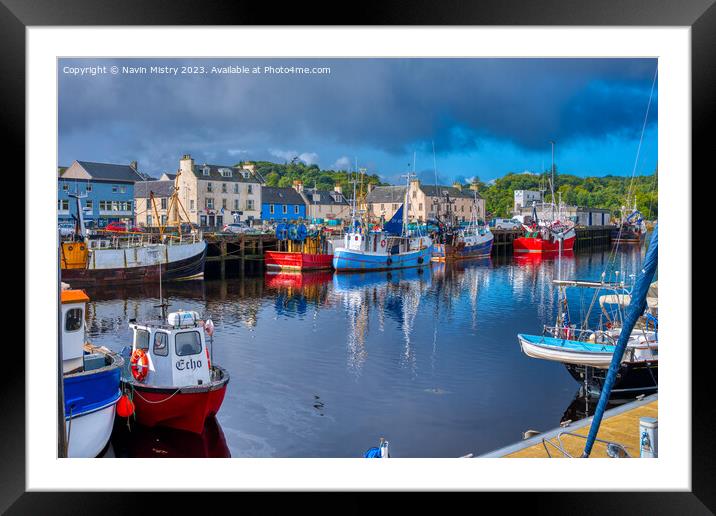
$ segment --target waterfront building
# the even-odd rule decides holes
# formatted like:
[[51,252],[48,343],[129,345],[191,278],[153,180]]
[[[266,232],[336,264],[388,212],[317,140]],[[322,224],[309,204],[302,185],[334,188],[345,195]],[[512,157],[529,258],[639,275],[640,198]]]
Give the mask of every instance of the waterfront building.
[[522,190],[514,190],[514,202],[513,213],[517,215],[521,214],[521,208],[526,207],[532,208],[533,203],[542,203],[543,199],[542,191]]
[[145,176],[138,171],[136,161],[126,165],[90,162],[86,161],[74,161],[58,178],[58,222],[73,222],[72,215],[77,216],[75,200],[68,194],[86,195],[81,201],[84,218],[90,227],[104,228],[109,222],[120,221],[134,223],[134,183],[143,180]]
[[351,215],[351,206],[349,202],[345,197],[340,186],[335,186],[333,190],[322,190],[314,188],[305,188],[301,181],[294,181],[293,187],[302,197],[306,206],[306,218],[310,220],[318,219],[331,220],[340,220],[349,219]]
[[306,202],[299,192],[293,188],[289,187],[271,187],[263,186],[261,189],[261,217],[262,221],[277,222],[282,222],[300,220],[306,220]]
[[261,192],[263,180],[256,171],[253,164],[245,164],[239,167],[207,164],[196,164],[191,155],[185,154],[180,161],[178,185],[178,196],[185,209],[190,221],[203,227],[220,228],[226,223],[258,220],[261,216]]
[[[609,209],[567,205],[562,205],[561,210],[565,218],[573,222],[577,225],[586,226],[605,226],[611,224],[611,215]],[[546,203],[536,203],[535,207],[538,219],[543,220],[549,220],[553,218],[553,208],[557,218],[558,208]],[[532,205],[528,205],[516,210],[515,215],[525,217],[526,222],[531,217],[533,208]]]
[[369,217],[377,219],[389,220],[404,202],[406,188],[409,188],[410,203],[408,216],[411,221],[423,222],[434,219],[438,216],[444,217],[447,212],[454,216],[456,220],[462,222],[470,220],[473,205],[477,203],[477,217],[484,220],[485,214],[485,201],[477,191],[477,185],[471,185],[468,189],[459,183],[448,186],[422,184],[420,180],[415,179],[410,182],[409,187],[403,186],[378,186],[370,188],[366,200],[365,208]]
[[[144,181],[135,183],[134,194],[135,219],[138,226],[152,226],[165,225],[167,221],[168,213],[169,200],[174,190],[174,180],[155,180],[153,181]],[[154,206],[150,200],[150,192],[154,197]],[[179,214],[183,217],[183,212]]]

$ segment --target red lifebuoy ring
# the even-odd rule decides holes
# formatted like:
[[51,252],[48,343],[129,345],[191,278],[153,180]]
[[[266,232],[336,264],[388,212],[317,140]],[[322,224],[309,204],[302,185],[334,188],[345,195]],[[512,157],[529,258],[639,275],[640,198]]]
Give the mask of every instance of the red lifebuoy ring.
[[149,363],[147,353],[142,349],[135,349],[132,354],[130,359],[131,371],[133,376],[136,380],[141,382],[146,378],[149,368]]
[[381,247],[385,247],[386,246],[386,242],[385,240],[381,240]]

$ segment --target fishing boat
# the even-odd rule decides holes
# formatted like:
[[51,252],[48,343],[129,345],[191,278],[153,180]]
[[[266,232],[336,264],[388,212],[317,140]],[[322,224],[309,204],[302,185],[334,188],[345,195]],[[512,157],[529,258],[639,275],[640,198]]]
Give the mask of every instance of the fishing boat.
[[213,336],[213,325],[210,320],[202,321],[196,311],[176,311],[156,321],[139,322],[131,319],[129,324],[133,337],[129,367],[124,373],[122,379],[123,388],[129,395],[134,405],[137,423],[147,427],[162,426],[202,434],[207,418],[217,414],[225,396],[229,375],[226,370],[211,362],[211,352],[205,338]]
[[513,241],[513,253],[559,253],[565,251],[572,251],[576,240],[576,234],[574,223],[563,215],[561,196],[557,206],[554,201],[555,197],[554,189],[555,185],[554,174],[555,167],[554,160],[554,142],[552,142],[552,162],[550,186],[552,203],[542,205],[543,214],[545,208],[551,208],[551,217],[547,220],[540,220],[537,215],[536,202],[532,206],[532,220],[530,224],[523,224],[524,234]]
[[611,240],[614,245],[625,244],[643,244],[646,238],[647,228],[641,213],[636,209],[636,196],[631,210],[622,205],[621,211],[622,215],[616,226],[611,232]]
[[61,341],[62,353],[64,412],[67,441],[66,456],[72,458],[80,457],[91,458],[98,456],[106,446],[111,436],[117,403],[121,395],[120,386],[120,377],[124,361],[121,356],[103,347],[96,347],[85,343],[85,322],[86,304],[90,299],[83,290],[73,289],[68,285],[63,283],[60,294],[61,302]]
[[[181,231],[182,225],[178,214],[181,206],[177,194],[178,187],[175,186],[169,205],[170,220],[176,220],[177,234],[166,233],[161,225],[158,233],[131,231],[115,232],[97,231],[90,236],[85,227],[80,199],[87,195],[69,194],[75,199],[77,208],[76,229],[71,240],[60,242],[60,265],[63,280],[75,286],[97,286],[101,285],[156,282],[160,278],[165,281],[197,279],[203,278],[207,246],[200,233],[194,230],[187,233]],[[153,193],[149,200],[154,204]]]
[[[333,266],[337,272],[354,271],[368,271],[389,270],[422,266],[430,262],[432,250],[432,240],[427,236],[421,234],[420,226],[414,231],[410,231],[408,227],[409,199],[409,188],[406,189],[404,202],[399,208],[391,220],[381,229],[371,229],[365,220],[360,220],[356,217],[355,200],[355,192],[353,202],[353,213],[351,223],[345,234],[342,247],[334,249]],[[408,174],[408,186],[412,174]]]
[[477,216],[477,192],[475,192],[475,201],[471,210],[471,217],[467,227],[463,228],[455,224],[452,210],[448,209],[446,216],[449,217],[449,221],[440,224],[440,230],[437,234],[437,238],[433,241],[432,261],[441,262],[475,258],[483,258],[491,255],[494,236],[488,226],[479,224]]
[[[518,339],[523,353],[529,357],[563,363],[572,377],[585,387],[585,395],[598,395],[601,390],[622,332],[620,312],[632,301],[629,294],[622,292],[599,296],[599,301],[603,316],[596,330],[588,329],[588,313],[580,327],[569,323],[568,312],[561,310],[566,304],[566,295],[562,297],[557,323],[553,326],[545,326],[542,335],[518,334]],[[656,287],[656,283],[652,287],[653,295],[648,298],[648,307],[640,323],[630,333],[613,388],[614,393],[647,392],[658,389],[658,329]],[[557,280],[557,284],[560,288],[568,285],[589,288],[623,290],[623,284],[609,285],[599,282],[569,280],[565,281]],[[609,316],[607,305],[618,305],[618,309]]]
[[309,232],[304,224],[282,224],[276,227],[276,233],[278,249],[274,251],[265,251],[265,263],[268,270],[301,271],[328,269],[332,267],[333,254],[329,251],[330,243],[322,230]]

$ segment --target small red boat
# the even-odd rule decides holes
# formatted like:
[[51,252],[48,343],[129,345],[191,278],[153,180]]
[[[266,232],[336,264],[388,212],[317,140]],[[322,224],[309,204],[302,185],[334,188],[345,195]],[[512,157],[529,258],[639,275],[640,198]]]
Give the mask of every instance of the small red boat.
[[304,224],[279,224],[276,230],[278,250],[274,251],[266,251],[264,255],[266,267],[270,270],[304,271],[311,270],[331,269],[333,256],[328,250],[329,243],[322,231],[310,235]]
[[562,251],[567,252],[573,250],[576,237],[576,233],[573,227],[551,225],[539,226],[534,226],[530,227],[525,226],[526,231],[524,236],[518,238],[513,241],[513,251],[516,253],[550,253],[559,252],[560,248],[559,238],[560,234],[562,238]]
[[122,378],[123,388],[133,401],[138,423],[147,427],[162,426],[201,434],[207,418],[217,414],[223,401],[230,376],[225,369],[211,363],[211,354],[204,335],[213,335],[213,325],[210,320],[204,323],[196,312],[179,311],[170,314],[166,319],[144,323],[129,322],[134,335],[129,370]]

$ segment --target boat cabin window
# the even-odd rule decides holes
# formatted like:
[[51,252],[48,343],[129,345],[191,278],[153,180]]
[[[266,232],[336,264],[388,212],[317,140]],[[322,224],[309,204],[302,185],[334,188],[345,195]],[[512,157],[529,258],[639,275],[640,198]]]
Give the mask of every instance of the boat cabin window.
[[142,329],[136,329],[135,338],[135,348],[138,349],[148,350],[149,346],[149,331]]
[[82,312],[83,312],[81,308],[74,308],[67,311],[65,318],[65,332],[73,332],[79,330],[82,326]]
[[175,339],[175,344],[176,354],[179,356],[184,356],[197,354],[201,352],[201,339],[199,333],[195,331],[189,331],[176,334]]
[[168,356],[168,334],[163,332],[155,332],[154,342],[153,353],[160,356]]

